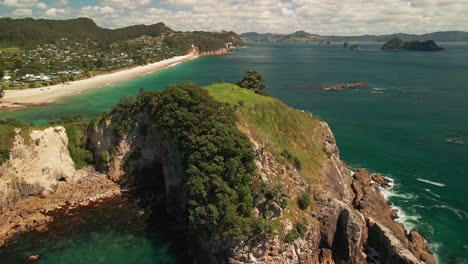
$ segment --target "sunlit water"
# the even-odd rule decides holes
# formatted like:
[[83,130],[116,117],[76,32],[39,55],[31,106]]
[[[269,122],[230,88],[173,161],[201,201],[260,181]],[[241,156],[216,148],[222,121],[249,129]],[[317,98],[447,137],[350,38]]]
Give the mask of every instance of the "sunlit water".
[[[310,44],[279,44],[255,44],[226,56],[205,57],[179,65],[158,73],[85,93],[63,100],[58,104],[50,106],[0,114],[0,118],[14,117],[26,122],[45,123],[51,118],[80,113],[88,117],[95,117],[105,111],[109,111],[118,99],[125,95],[136,95],[141,87],[148,89],[161,89],[169,84],[189,80],[205,85],[222,80],[232,82],[237,81],[247,69],[255,69],[264,75],[268,83],[268,92],[294,107],[312,112],[320,116],[330,124],[336,135],[343,159],[354,168],[364,167],[395,179],[395,189],[387,195],[400,211],[400,220],[409,228],[416,228],[429,240],[441,263],[467,263],[468,257],[467,199],[468,149],[468,44],[458,43],[442,44],[449,50],[440,52],[399,52],[379,50],[380,44],[364,43],[360,52],[343,49],[341,44],[324,45]],[[147,248],[145,241],[138,239],[114,247],[112,241],[120,241],[120,234],[115,235],[115,230],[110,230],[97,235],[85,232],[72,241],[86,241],[86,243],[70,242],[70,237],[57,237],[57,245],[68,244],[64,247],[58,247],[48,263],[60,263],[60,258],[71,256],[76,259],[70,252],[82,252],[86,259],[103,260],[97,263],[132,263],[123,259],[134,251],[150,259],[158,252],[158,247]],[[369,86],[363,89],[338,92],[322,91],[322,86],[359,81],[367,82]],[[113,262],[112,256],[118,258],[122,262]],[[90,249],[83,248],[84,244]]]

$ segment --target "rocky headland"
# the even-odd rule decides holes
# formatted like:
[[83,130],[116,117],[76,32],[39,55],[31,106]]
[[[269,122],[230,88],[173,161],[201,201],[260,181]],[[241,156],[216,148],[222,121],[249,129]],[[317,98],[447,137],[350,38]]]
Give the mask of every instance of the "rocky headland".
[[[0,246],[18,234],[31,230],[35,232],[47,232],[47,224],[54,220],[49,213],[57,209],[74,208],[118,196],[128,187],[138,191],[143,186],[165,196],[165,208],[174,221],[187,228],[190,242],[189,255],[202,263],[437,263],[422,237],[416,230],[409,232],[394,219],[398,217],[380,191],[390,186],[388,179],[361,169],[353,173],[341,159],[334,135],[328,125],[311,114],[288,107],[278,100],[252,93],[256,104],[238,106],[236,112],[238,120],[233,122],[228,105],[216,103],[206,92],[189,83],[160,92],[144,92],[136,101],[124,100],[109,114],[90,124],[88,131],[88,147],[94,153],[95,168],[76,169],[67,148],[68,140],[63,126],[30,131],[28,143],[18,129],[10,159],[0,167],[0,200],[2,207],[0,218]],[[233,193],[235,186],[223,183],[216,175],[208,174],[216,179],[211,182],[187,182],[192,173],[202,174],[206,171],[218,170],[221,165],[210,167],[203,162],[204,170],[199,170],[192,165],[188,171],[187,165],[205,155],[209,157],[214,150],[218,154],[209,160],[222,164],[222,160],[229,160],[223,173],[232,177],[247,175],[252,168],[250,188],[252,193],[251,212],[235,221],[253,221],[255,228],[242,239],[215,233],[211,236],[204,236],[204,227],[193,221],[195,197],[194,191],[205,190],[213,183],[223,187],[224,193]],[[203,119],[218,120],[219,125],[177,131],[178,126],[203,123]],[[201,152],[194,152],[187,158],[188,148],[187,141],[177,141],[179,135],[200,143]],[[225,145],[205,144],[207,130],[221,139],[227,134]],[[236,144],[250,153],[238,160],[230,150]],[[287,131],[270,129],[264,122],[287,123]],[[270,113],[275,119],[256,119],[253,115]],[[180,109],[175,112],[171,103],[176,97]],[[208,208],[217,213],[215,200]],[[254,167],[243,168],[251,161]],[[231,137],[238,137],[240,141],[231,141]],[[215,94],[211,94],[216,100],[222,100]],[[210,217],[222,215],[221,211]],[[239,193],[248,192],[243,188]]]

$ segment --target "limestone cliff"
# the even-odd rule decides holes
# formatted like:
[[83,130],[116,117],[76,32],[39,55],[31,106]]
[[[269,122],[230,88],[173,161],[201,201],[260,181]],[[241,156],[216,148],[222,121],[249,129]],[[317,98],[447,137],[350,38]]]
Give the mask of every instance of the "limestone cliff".
[[68,138],[64,127],[59,126],[42,129],[31,129],[25,128],[17,129],[9,160],[0,167],[0,247],[17,235],[36,228],[44,233],[47,229],[44,225],[54,220],[47,212],[66,207],[70,208],[80,206],[109,197],[120,194],[120,187],[109,180],[102,174],[98,173],[91,168],[85,168],[77,170],[68,150]]

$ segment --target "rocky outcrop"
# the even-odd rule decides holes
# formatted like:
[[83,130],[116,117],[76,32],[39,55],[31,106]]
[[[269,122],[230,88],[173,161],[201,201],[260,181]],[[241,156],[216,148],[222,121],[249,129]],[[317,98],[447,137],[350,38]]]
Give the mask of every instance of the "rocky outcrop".
[[9,205],[11,205],[20,200],[32,196],[46,195],[56,190],[60,182],[75,182],[86,176],[82,171],[77,171],[74,166],[74,163],[68,151],[68,139],[64,127],[51,127],[43,130],[37,130],[27,131],[23,133],[20,129],[17,129],[14,143],[10,155],[10,159],[0,167],[0,208]]
[[[267,239],[260,239],[236,247],[229,263],[361,263],[436,263],[435,258],[428,249],[426,243],[419,233],[413,231],[408,235],[402,225],[394,220],[397,216],[391,208],[389,203],[378,191],[390,186],[389,181],[378,174],[371,174],[364,170],[359,170],[353,174],[339,157],[339,151],[334,136],[326,122],[321,122],[321,129],[316,132],[322,134],[324,145],[324,151],[327,155],[323,167],[320,188],[312,191],[318,209],[309,215],[315,220],[315,224],[310,224],[304,237],[296,240],[291,244],[284,242],[281,236],[277,235]],[[273,174],[281,178],[285,186],[289,186],[292,179],[301,177],[297,171],[293,173],[283,169],[284,165],[270,153],[266,152],[259,143],[252,138],[248,131],[243,132],[249,135],[255,149],[262,149],[262,155],[257,155],[257,167],[258,173],[265,183]],[[280,215],[272,219],[281,219],[282,228],[289,231],[293,225]],[[307,184],[298,180],[294,180],[301,190],[306,189]],[[287,189],[290,197],[294,197],[296,189]]]
[[[363,82],[359,82],[355,83],[349,83],[336,85],[332,86],[324,87],[323,90],[334,91],[341,91],[347,89],[356,89],[361,88],[367,86],[367,83]],[[350,48],[354,50],[360,49],[359,47],[355,47],[355,45],[354,45]]]
[[15,139],[9,160],[0,167],[0,247],[19,234],[32,230],[42,233],[47,231],[47,224],[54,220],[48,213],[55,210],[83,206],[111,197],[121,195],[120,187],[104,175],[96,172],[91,168],[76,170],[72,159],[67,148],[68,140],[65,129],[61,127],[51,127],[43,130],[21,131],[17,128]]
[[368,231],[368,237],[367,246],[377,251],[383,263],[428,263],[435,264],[436,260],[430,251],[419,233],[413,231],[408,235],[402,224],[395,221],[397,216],[390,206],[390,204],[378,191],[389,185],[388,180],[377,174],[370,174],[364,170],[359,170],[353,174],[352,188],[355,193],[355,197],[353,201],[354,206],[366,219]]
[[[185,186],[183,183],[185,178],[185,171],[182,160],[183,156],[168,142],[163,140],[159,131],[152,123],[148,116],[142,115],[138,117],[137,126],[131,131],[121,138],[115,136],[114,128],[111,120],[102,120],[99,124],[90,126],[88,130],[89,148],[94,154],[95,160],[100,160],[105,163],[107,173],[111,179],[125,186],[138,189],[141,188],[160,190],[166,198],[166,208],[169,214],[174,216],[182,223],[186,211]],[[109,156],[108,160],[102,160],[103,153]]]

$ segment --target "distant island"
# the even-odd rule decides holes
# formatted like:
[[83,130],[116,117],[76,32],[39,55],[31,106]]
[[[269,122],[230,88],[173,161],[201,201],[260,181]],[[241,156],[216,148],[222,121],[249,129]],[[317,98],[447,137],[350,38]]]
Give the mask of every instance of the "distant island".
[[258,33],[254,32],[243,33],[239,36],[246,42],[294,42],[317,43],[326,43],[327,41],[334,42],[386,42],[392,39],[397,38],[404,39],[408,41],[422,41],[430,39],[439,42],[468,42],[468,32],[458,31],[451,31],[437,32],[421,35],[400,33],[387,35],[373,35],[351,36],[323,36],[306,32],[301,30],[290,34]]
[[427,40],[422,42],[420,41],[405,41],[401,39],[397,38],[395,38],[383,44],[382,50],[399,50],[420,51],[437,51],[444,50],[443,48],[439,46],[432,40]]

